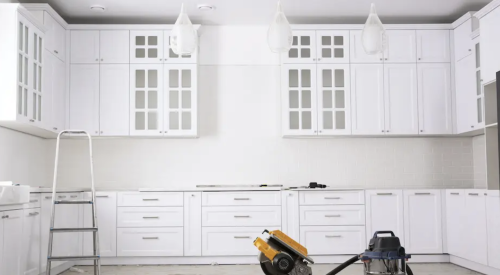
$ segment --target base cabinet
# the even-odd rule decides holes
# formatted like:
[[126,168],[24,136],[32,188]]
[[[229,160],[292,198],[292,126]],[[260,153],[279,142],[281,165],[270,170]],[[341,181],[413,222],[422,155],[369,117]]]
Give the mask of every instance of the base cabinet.
[[40,272],[40,240],[40,227],[41,223],[40,208],[35,208],[33,209],[27,209],[23,211],[24,224],[23,229],[23,244],[22,263],[24,270],[24,275],[38,275]]
[[165,227],[163,228],[118,228],[117,231],[117,256],[183,256],[183,227]]
[[[251,256],[256,255],[255,247],[253,246],[253,242],[256,238],[261,236],[263,228],[261,227],[204,227],[202,230],[202,255],[205,256]],[[269,231],[278,229],[280,228],[267,228]]]
[[301,226],[300,235],[301,244],[307,248],[309,255],[321,255],[344,254],[357,254],[366,249],[365,228],[364,226]]
[[[116,236],[117,198],[115,192],[96,192],[96,205],[97,215],[100,256],[103,257],[117,257],[116,242]],[[83,255],[93,255],[93,238],[92,233],[83,233]],[[92,206],[84,206],[84,211],[83,215],[84,219],[84,227],[92,227]],[[84,194],[85,200],[90,199],[90,193]]]
[[465,224],[467,229],[466,233],[468,237],[462,240],[466,246],[465,252],[466,259],[485,265],[488,265],[488,257],[487,253],[488,249],[486,214],[486,208],[485,190],[467,190],[465,193]]
[[463,241],[463,234],[466,233],[463,226],[465,210],[465,199],[464,190],[446,190],[446,200],[445,204],[446,210],[447,236],[447,240],[448,250],[449,254],[464,258],[465,258],[466,246]]
[[487,231],[488,248],[487,252],[488,256],[488,266],[495,268],[500,269],[500,236],[498,233],[500,230],[500,197],[498,189],[497,191],[488,191],[488,195],[486,199],[486,209]]
[[366,228],[367,240],[371,239],[376,231],[386,231],[388,230],[393,231],[396,236],[399,237],[401,243],[404,247],[405,234],[404,236],[404,222],[403,199],[403,190],[365,190],[366,200]]
[[0,252],[0,274],[23,274],[22,255],[23,231],[23,210],[15,210],[9,211],[0,212],[0,227],[3,222],[3,226],[0,232],[3,230],[3,235],[0,234],[0,236],[3,240],[3,245],[2,252]]

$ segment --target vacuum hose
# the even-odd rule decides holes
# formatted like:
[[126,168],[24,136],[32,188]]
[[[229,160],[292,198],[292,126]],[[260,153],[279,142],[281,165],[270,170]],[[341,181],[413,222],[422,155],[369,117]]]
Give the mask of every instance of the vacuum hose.
[[413,273],[408,264],[406,264],[406,273],[409,275],[413,275]]
[[[359,255],[357,255],[353,257],[340,265],[325,275],[334,275],[338,273],[350,265],[358,261],[359,259]],[[406,274],[409,275],[413,275],[413,273],[408,264],[406,264]]]

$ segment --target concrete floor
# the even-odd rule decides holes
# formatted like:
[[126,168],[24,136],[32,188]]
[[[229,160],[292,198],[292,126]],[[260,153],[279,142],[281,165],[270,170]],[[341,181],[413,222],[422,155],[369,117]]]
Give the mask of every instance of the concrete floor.
[[[175,264],[168,266],[103,266],[101,269],[101,275],[263,275],[259,265],[222,265],[218,266],[200,265],[195,266],[185,265],[176,266]],[[481,274],[452,264],[409,264],[415,275],[474,275]],[[324,275],[338,265],[327,265],[317,264],[312,266],[313,270],[313,275]],[[342,275],[363,275],[363,270],[362,265],[358,264],[347,268],[340,273]],[[77,267],[87,271],[83,274],[93,274],[93,267],[84,266],[86,267]],[[82,273],[67,271],[61,274],[68,275],[77,275]]]

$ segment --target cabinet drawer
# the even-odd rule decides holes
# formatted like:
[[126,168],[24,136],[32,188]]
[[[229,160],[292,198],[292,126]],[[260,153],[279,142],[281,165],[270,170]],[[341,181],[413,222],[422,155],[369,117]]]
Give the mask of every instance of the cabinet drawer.
[[301,226],[300,231],[300,243],[306,247],[307,247],[309,255],[320,255],[343,254],[358,254],[366,248],[365,231],[365,226]]
[[156,227],[179,226],[183,226],[183,207],[119,207],[117,210],[117,227]]
[[300,191],[299,196],[300,205],[331,205],[354,204],[364,204],[364,191]]
[[362,205],[333,205],[329,206],[300,206],[300,225],[365,225],[365,207]]
[[27,208],[40,208],[41,206],[41,193],[31,193],[30,196],[29,203],[24,207]]
[[261,205],[261,206],[268,205],[280,205],[281,201],[280,192],[262,191],[255,192],[203,192],[202,197],[202,206],[248,206],[252,205],[256,206]]
[[202,207],[202,225],[205,226],[276,226],[281,226],[281,206],[238,206],[236,207]]
[[183,227],[169,227],[167,228],[121,228],[117,229],[117,256],[183,256]]
[[183,192],[119,192],[118,195],[118,206],[183,206]]
[[255,247],[253,243],[256,238],[262,236],[262,232],[264,228],[270,231],[280,229],[279,227],[233,227],[204,227],[202,230],[202,256],[252,256],[256,255]]

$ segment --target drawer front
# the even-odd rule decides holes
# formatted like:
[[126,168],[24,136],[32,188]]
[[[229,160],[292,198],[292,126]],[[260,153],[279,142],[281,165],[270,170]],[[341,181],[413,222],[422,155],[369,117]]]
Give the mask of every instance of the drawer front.
[[158,227],[179,226],[183,226],[183,207],[119,207],[117,210],[117,227]]
[[299,195],[299,199],[300,205],[339,205],[364,204],[365,200],[364,195],[364,191],[300,191]]
[[183,192],[119,192],[118,195],[118,206],[183,206]]
[[30,193],[30,199],[28,205],[27,203],[27,208],[40,208],[41,206],[41,193]]
[[330,205],[328,206],[300,206],[300,225],[315,225],[319,226],[324,225],[365,225],[365,209],[364,205]]
[[202,205],[205,206],[254,206],[277,205],[281,205],[281,199],[280,192],[266,191],[258,191],[256,192],[203,192],[202,197]]
[[117,229],[117,256],[183,256],[183,227],[168,227],[166,228],[121,228]]
[[309,255],[321,255],[344,254],[358,254],[366,249],[365,230],[365,226],[301,226],[300,231],[300,243],[306,247],[307,247]]
[[253,243],[256,238],[262,236],[262,232],[264,228],[271,230],[281,229],[277,227],[220,227],[204,227],[202,230],[202,256],[256,256],[256,250]]
[[202,207],[202,225],[205,226],[281,226],[281,206],[238,206],[234,207]]

